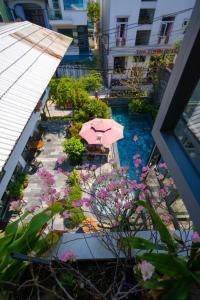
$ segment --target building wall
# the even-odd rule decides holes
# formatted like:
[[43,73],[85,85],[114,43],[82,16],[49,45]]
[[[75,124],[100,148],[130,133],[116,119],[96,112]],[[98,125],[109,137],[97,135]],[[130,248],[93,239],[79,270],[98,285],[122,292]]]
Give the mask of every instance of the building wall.
[[[126,56],[126,68],[130,68],[134,65],[133,58],[134,55],[146,55],[146,60],[144,64],[140,64],[147,68],[151,55],[147,50],[166,49],[172,48],[176,42],[183,39],[184,33],[183,22],[190,19],[192,10],[176,15],[168,42],[167,44],[159,44],[158,41],[162,22],[161,18],[151,24],[138,25],[139,14],[141,8],[155,9],[154,19],[176,12],[194,7],[195,0],[162,0],[152,1],[130,0],[101,0],[102,20],[102,30],[106,30],[110,29],[108,47],[107,51],[102,51],[105,61],[104,65],[111,69],[114,67],[114,57]],[[120,17],[128,17],[128,27],[126,37],[126,45],[119,47],[116,46],[116,32],[117,18]],[[148,45],[143,45],[137,46],[135,45],[137,30],[150,30],[151,32]],[[112,78],[116,78],[116,75],[109,71],[108,80],[108,86]],[[105,44],[106,37],[104,35],[103,43]]]
[[[0,199],[1,199],[4,193],[16,167],[19,161],[23,162],[22,153],[26,145],[28,140],[33,133],[36,127],[37,123],[40,118],[40,113],[42,112],[33,112],[30,119],[27,124],[11,154],[9,159],[4,167],[5,173],[0,183]],[[42,105],[41,109],[43,108],[48,98],[48,89],[42,99]]]

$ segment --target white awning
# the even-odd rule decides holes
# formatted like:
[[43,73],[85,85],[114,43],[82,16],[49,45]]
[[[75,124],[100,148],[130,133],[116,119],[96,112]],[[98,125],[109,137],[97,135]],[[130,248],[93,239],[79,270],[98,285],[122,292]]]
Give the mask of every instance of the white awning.
[[72,39],[61,34],[28,22],[17,22],[0,27],[0,171],[2,170],[20,136],[24,129],[30,117],[48,84],[71,42]]

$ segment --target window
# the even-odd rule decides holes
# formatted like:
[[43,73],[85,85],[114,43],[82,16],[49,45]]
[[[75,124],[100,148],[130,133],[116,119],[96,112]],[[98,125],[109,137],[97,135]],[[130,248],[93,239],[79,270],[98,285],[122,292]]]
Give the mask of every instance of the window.
[[86,10],[86,0],[63,0],[64,5],[64,9],[67,10]]
[[134,62],[139,63],[144,63],[146,59],[146,56],[133,56],[133,58]]
[[143,2],[154,2],[158,0],[156,0],[140,0]]
[[126,17],[119,17],[118,19],[117,17],[117,21],[116,38],[116,46],[124,46],[126,43],[126,36],[127,32],[128,18]]
[[124,57],[114,57],[114,72],[119,73],[121,73],[125,71],[126,63],[126,58]]
[[138,24],[151,24],[153,23],[154,13],[155,13],[155,9],[140,9],[139,20],[138,19]]
[[151,31],[149,30],[138,30],[136,36],[136,40],[135,45],[148,45]]
[[159,43],[164,44],[162,43],[166,44],[168,43],[170,35],[173,25],[175,18],[174,16],[166,16],[168,17],[163,17],[162,20],[161,28],[160,30],[158,43],[161,44]]
[[175,134],[176,136],[183,146],[185,150],[196,167],[199,171],[200,173],[200,79],[181,117],[175,129]]

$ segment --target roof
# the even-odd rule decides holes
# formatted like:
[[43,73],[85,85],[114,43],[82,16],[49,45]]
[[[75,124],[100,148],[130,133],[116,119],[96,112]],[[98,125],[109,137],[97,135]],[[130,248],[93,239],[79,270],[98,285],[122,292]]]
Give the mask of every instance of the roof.
[[10,155],[42,95],[61,60],[70,44],[72,39],[61,34],[28,22],[17,22],[0,27],[0,173]]

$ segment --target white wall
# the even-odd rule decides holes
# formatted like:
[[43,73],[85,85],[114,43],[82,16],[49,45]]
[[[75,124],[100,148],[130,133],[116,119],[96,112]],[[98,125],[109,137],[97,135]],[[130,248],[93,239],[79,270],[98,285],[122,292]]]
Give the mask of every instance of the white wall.
[[[40,116],[41,112],[37,112],[35,113],[33,112],[30,119],[27,124],[11,154],[4,168],[5,172],[5,173],[0,183],[0,199],[1,199],[11,178],[14,171],[17,165],[18,161],[22,160],[21,159],[21,155],[26,145],[29,138],[33,133],[35,129],[37,123],[40,118]],[[48,93],[49,89],[48,88],[42,100],[42,105],[41,109],[43,108],[48,98]]]
[[64,20],[71,20],[73,26],[74,25],[87,25],[87,11],[85,10],[64,10],[64,5],[62,0],[60,0],[60,7],[63,19]]

